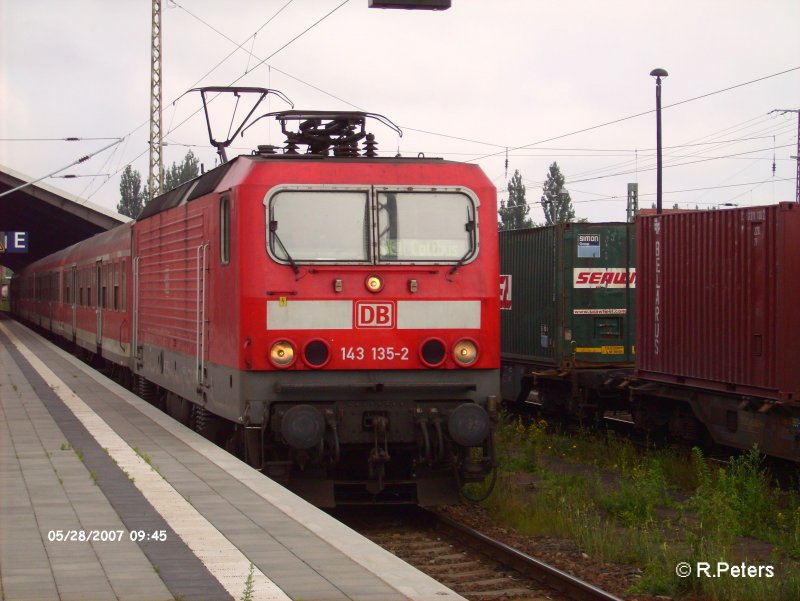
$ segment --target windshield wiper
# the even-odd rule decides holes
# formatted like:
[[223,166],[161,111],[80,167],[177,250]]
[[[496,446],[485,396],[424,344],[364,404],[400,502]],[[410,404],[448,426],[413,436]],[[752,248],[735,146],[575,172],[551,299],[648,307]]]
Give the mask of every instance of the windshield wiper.
[[295,274],[299,274],[299,269],[296,263],[293,259],[285,246],[277,233],[278,222],[274,220],[270,222],[270,227],[269,225],[270,232],[273,236],[274,240],[278,242],[284,253]]
[[471,247],[458,261],[453,267],[449,270],[448,275],[453,275],[466,261],[473,253],[473,249]]
[[468,220],[465,225],[465,229],[470,235],[470,245],[466,252],[449,271],[447,275],[453,275],[466,261],[469,258],[474,254],[474,233],[476,224],[474,218],[470,215],[469,206],[467,209],[467,216]]

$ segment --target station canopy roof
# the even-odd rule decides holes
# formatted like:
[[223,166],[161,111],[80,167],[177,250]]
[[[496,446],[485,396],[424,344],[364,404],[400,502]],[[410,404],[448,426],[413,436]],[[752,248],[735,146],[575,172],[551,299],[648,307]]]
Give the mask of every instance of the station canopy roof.
[[[0,251],[0,265],[16,271],[35,261],[56,251],[129,221],[128,217],[98,206],[86,200],[40,182],[0,197],[0,232],[27,232],[27,253]],[[0,194],[34,180],[0,164]]]

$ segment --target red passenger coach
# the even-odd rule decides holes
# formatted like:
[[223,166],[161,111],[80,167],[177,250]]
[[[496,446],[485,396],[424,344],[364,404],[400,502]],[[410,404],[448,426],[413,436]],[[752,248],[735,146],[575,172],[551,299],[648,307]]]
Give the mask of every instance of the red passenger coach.
[[[18,314],[110,359],[128,361],[141,395],[215,441],[239,452],[249,463],[318,504],[402,502],[430,505],[455,500],[462,484],[481,480],[494,468],[493,427],[499,383],[499,335],[498,262],[495,188],[477,166],[423,158],[377,158],[373,136],[364,132],[365,113],[303,113],[290,111],[276,114],[289,141],[283,153],[270,146],[227,163],[151,201],[134,223],[77,245],[88,253],[85,263],[66,250],[32,267],[36,271],[62,270],[75,284],[62,297],[69,300],[77,289],[89,303],[57,302],[55,328],[42,304],[25,305]],[[99,280],[103,292],[90,290]],[[366,137],[363,151],[355,142]]]
[[101,356],[113,365],[127,369],[130,362],[131,319],[129,314],[130,298],[130,261],[132,224],[128,223],[57,252],[30,265],[12,279],[12,313],[70,342],[84,354]]

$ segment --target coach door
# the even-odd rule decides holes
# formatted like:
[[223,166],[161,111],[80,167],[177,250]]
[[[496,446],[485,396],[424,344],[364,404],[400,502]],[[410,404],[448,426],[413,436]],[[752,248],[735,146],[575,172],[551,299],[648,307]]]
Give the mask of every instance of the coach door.
[[71,322],[72,328],[71,332],[72,342],[76,343],[77,325],[77,265],[72,265],[70,276],[70,292],[68,300],[71,306]]
[[209,243],[205,242],[196,248],[196,372],[196,381],[199,387],[206,384],[206,369],[205,362],[208,354],[207,341],[207,333],[208,325],[206,317],[207,278],[208,266],[208,255]]
[[103,301],[103,294],[104,290],[102,276],[102,261],[98,260],[96,263],[96,319],[96,342],[98,349],[98,353],[102,354],[101,349],[102,345]]

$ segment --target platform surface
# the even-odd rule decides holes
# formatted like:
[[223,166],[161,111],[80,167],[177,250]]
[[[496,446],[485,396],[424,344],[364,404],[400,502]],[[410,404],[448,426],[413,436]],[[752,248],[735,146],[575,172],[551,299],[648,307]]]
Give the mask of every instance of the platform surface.
[[0,316],[0,597],[6,601],[169,600],[197,601],[248,600],[358,601],[461,600],[460,596],[353,531],[16,322]]

